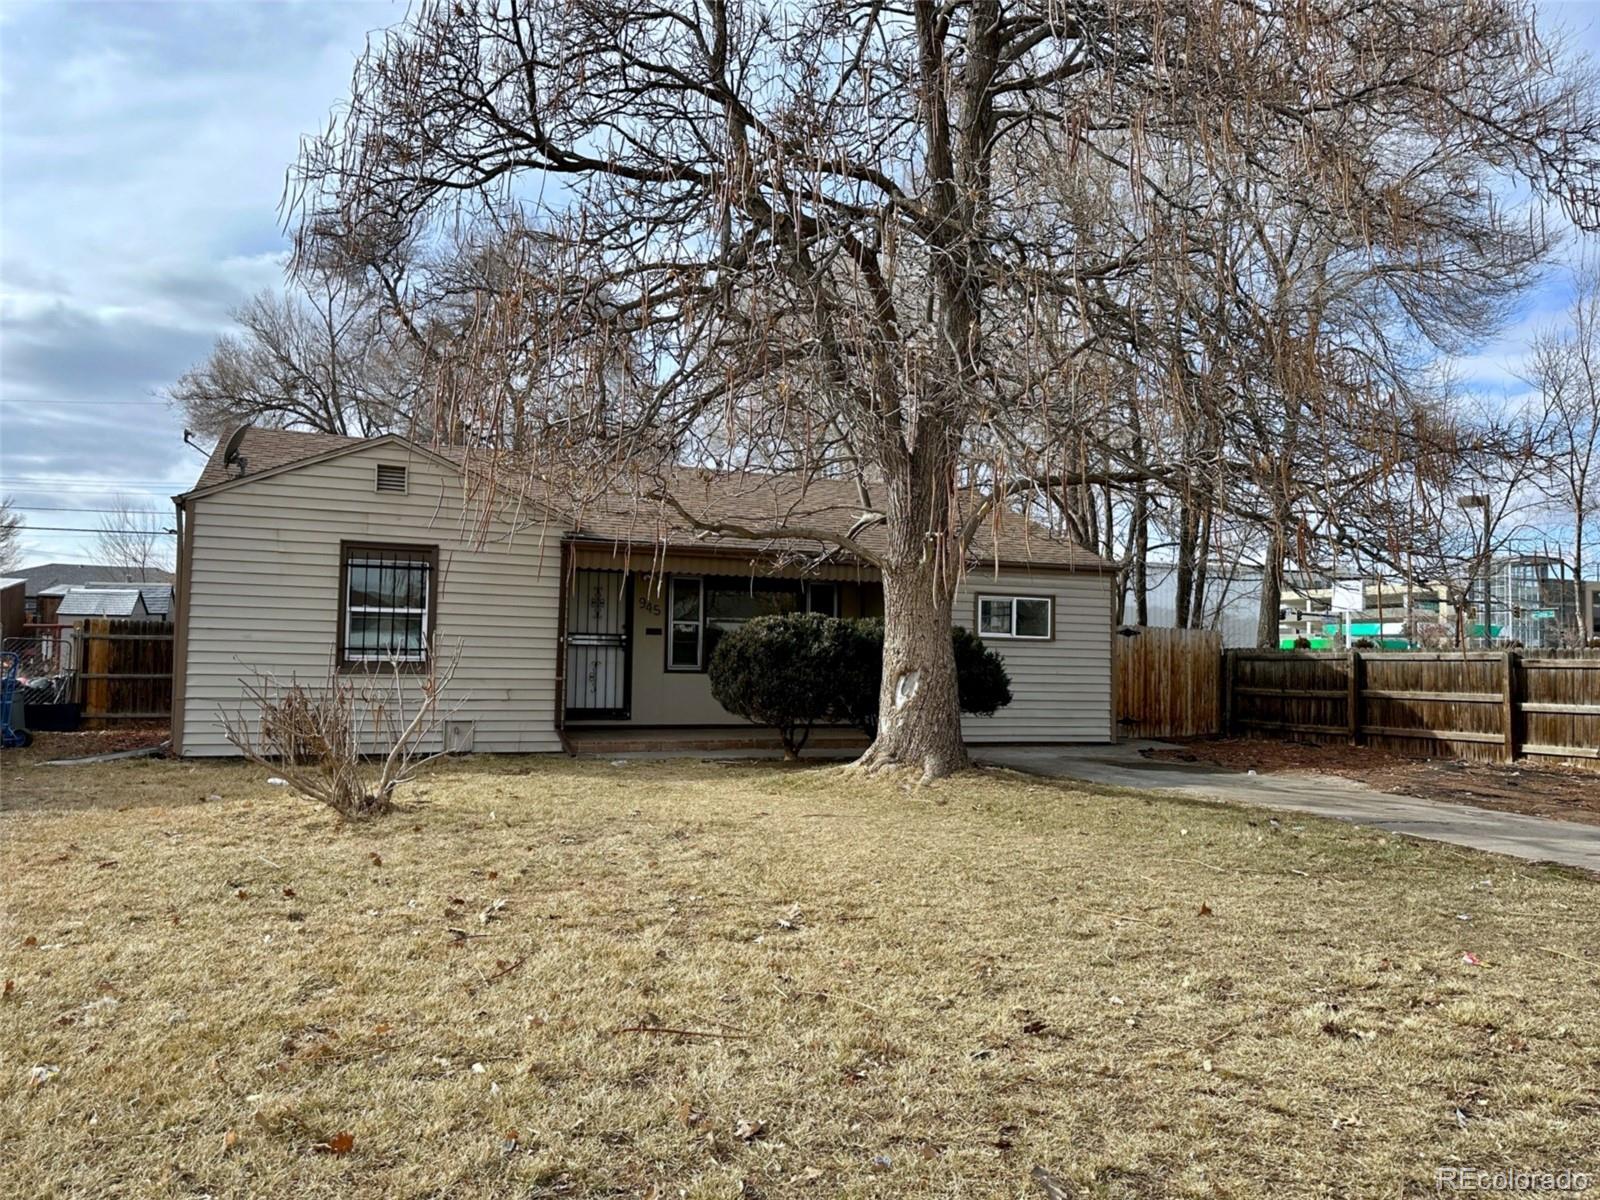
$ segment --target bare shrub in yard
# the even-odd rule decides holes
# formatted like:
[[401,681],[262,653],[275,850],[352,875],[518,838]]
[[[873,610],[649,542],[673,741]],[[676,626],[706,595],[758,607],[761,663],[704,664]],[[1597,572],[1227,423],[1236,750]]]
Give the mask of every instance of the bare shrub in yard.
[[257,674],[244,685],[246,699],[235,712],[223,716],[226,738],[249,760],[273,770],[301,795],[325,803],[346,819],[363,819],[391,812],[395,790],[444,751],[424,754],[420,748],[441,730],[442,699],[455,671],[453,659],[441,666],[432,662],[425,674],[404,673],[392,662],[371,673],[341,674],[333,662],[320,686],[306,687],[292,677],[286,685],[271,674]]

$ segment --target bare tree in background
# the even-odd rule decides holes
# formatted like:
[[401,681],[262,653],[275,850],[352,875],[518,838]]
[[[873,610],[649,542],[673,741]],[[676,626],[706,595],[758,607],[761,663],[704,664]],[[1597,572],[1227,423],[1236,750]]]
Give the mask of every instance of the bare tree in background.
[[232,314],[241,331],[221,337],[205,362],[185,373],[168,393],[191,428],[220,437],[241,423],[354,436],[372,436],[408,428],[425,378],[421,355],[411,337],[384,320],[384,305],[369,286],[329,272],[308,273],[288,293],[261,292]]
[[19,565],[22,547],[21,543],[24,526],[24,521],[10,496],[0,500],[0,575],[6,575]]
[[101,516],[94,543],[94,557],[99,564],[118,569],[137,581],[148,581],[153,573],[172,570],[176,547],[167,521],[158,511],[143,506],[127,496],[119,494],[112,499],[105,514]]
[[[1155,429],[1185,430],[1197,399],[1229,419],[1254,380],[1289,389],[1308,429],[1345,404],[1373,405],[1377,382],[1325,367],[1314,296],[1253,305],[1240,340],[1214,339],[1216,370],[1152,369],[1141,351],[1203,280],[1234,301],[1214,223],[1234,188],[1241,229],[1254,217],[1264,280],[1290,226],[1261,197],[1291,212],[1304,240],[1396,264],[1427,255],[1441,234],[1434,214],[1494,231],[1494,199],[1512,179],[1560,196],[1588,221],[1600,152],[1593,80],[1541,45],[1521,0],[1423,0],[1230,3],[1136,0],[766,4],[719,0],[678,10],[620,0],[426,0],[361,58],[350,97],[323,134],[307,140],[290,183],[300,265],[359,267],[419,317],[449,304],[464,318],[440,387],[439,433],[482,448],[468,468],[537,495],[588,497],[622,488],[642,521],[665,518],[718,535],[815,540],[821,553],[847,552],[881,569],[887,615],[879,732],[861,767],[915,767],[928,779],[965,766],[949,628],[955,590],[994,527],[1058,494],[1175,477],[1193,464],[1154,461]],[[708,513],[677,469],[682,463],[788,471],[800,489],[783,508],[732,521]],[[824,475],[855,480],[861,504],[849,533],[809,520],[803,482]],[[1083,426],[1084,408],[1114,409],[1113,383],[1132,367],[1143,417],[1140,436]],[[497,270],[464,290],[458,264],[488,255]],[[1124,235],[1103,241],[1108,203],[1127,217]],[[1055,164],[1067,186],[1041,187],[1043,163]],[[1220,470],[1232,455],[1221,439],[1208,444]]]
[[1574,276],[1575,293],[1569,307],[1567,327],[1543,331],[1534,340],[1528,381],[1539,390],[1550,427],[1547,473],[1543,481],[1546,493],[1572,528],[1571,558],[1576,596],[1576,633],[1581,645],[1594,635],[1584,611],[1584,584],[1589,536],[1600,511],[1600,262],[1590,260]]

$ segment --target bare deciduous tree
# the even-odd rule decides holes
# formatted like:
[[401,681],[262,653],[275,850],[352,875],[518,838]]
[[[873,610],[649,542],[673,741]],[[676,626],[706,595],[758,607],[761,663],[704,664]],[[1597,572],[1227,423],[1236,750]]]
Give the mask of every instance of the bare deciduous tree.
[[1567,327],[1542,331],[1533,342],[1529,380],[1539,391],[1549,420],[1548,470],[1543,482],[1547,497],[1559,507],[1561,521],[1571,523],[1571,564],[1575,589],[1576,635],[1582,645],[1595,633],[1587,627],[1583,586],[1591,531],[1600,512],[1600,264],[1589,262],[1575,274]]
[[193,429],[220,436],[242,423],[356,436],[372,436],[408,428],[425,379],[417,346],[404,334],[388,327],[382,318],[382,306],[369,289],[333,274],[318,272],[284,295],[263,291],[232,314],[241,332],[222,336],[205,362],[185,373],[167,395]]
[[[766,4],[723,0],[679,8],[612,0],[426,0],[360,60],[349,100],[322,135],[308,139],[290,183],[300,263],[360,265],[417,311],[450,307],[460,336],[440,381],[439,433],[483,448],[472,467],[511,485],[580,498],[621,486],[640,509],[713,534],[810,539],[881,568],[887,621],[878,734],[861,767],[912,767],[933,778],[965,766],[949,628],[954,591],[994,526],[1078,492],[1077,519],[1109,531],[1111,488],[1247,466],[1239,458],[1287,422],[1311,432],[1348,405],[1370,414],[1381,402],[1382,369],[1362,360],[1374,344],[1323,334],[1325,311],[1356,300],[1324,267],[1361,258],[1434,279],[1466,236],[1492,238],[1471,271],[1491,270],[1515,237],[1494,215],[1498,180],[1530,182],[1590,219],[1600,131],[1592,80],[1542,48],[1521,0],[1423,0],[1230,3],[1136,0]],[[676,463],[849,477],[859,486],[860,517],[846,534],[807,520],[804,502],[772,521],[714,518],[671,486]],[[1210,462],[1156,461],[1156,430],[1182,435],[1205,410],[1222,436],[1201,438]],[[1449,293],[1395,282],[1385,296],[1410,326],[1423,325]],[[1261,491],[1279,546],[1296,538],[1311,500]],[[1086,407],[1114,413],[1120,394],[1143,404],[1139,434],[1083,423]],[[1172,313],[1190,321],[1184,355],[1150,356]],[[1260,435],[1242,449],[1226,439],[1254,419]],[[1275,398],[1251,411],[1241,403],[1259,385]]]
[[7,497],[0,501],[0,575],[5,575],[19,565],[24,521],[11,498]]
[[176,548],[172,532],[161,514],[124,495],[118,494],[112,500],[106,513],[100,517],[95,538],[95,559],[102,565],[119,569],[138,581],[148,580],[153,572],[172,570]]

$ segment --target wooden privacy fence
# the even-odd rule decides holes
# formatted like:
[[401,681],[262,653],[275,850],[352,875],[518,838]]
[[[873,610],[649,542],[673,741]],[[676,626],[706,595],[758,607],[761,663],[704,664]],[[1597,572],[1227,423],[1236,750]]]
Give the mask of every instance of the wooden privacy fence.
[[115,620],[93,618],[85,620],[77,630],[80,698],[85,722],[127,720],[169,721],[172,708],[173,626],[161,620]]
[[1230,650],[1222,656],[1224,728],[1231,732],[1302,735],[1317,740],[1340,740],[1406,752],[1504,762],[1526,755],[1600,760],[1600,655],[1590,651],[1367,652],[1336,653]]
[[1148,627],[1125,627],[1115,637],[1115,684],[1117,732],[1123,737],[1195,737],[1216,735],[1220,728],[1220,670],[1222,662],[1221,634],[1215,631]]

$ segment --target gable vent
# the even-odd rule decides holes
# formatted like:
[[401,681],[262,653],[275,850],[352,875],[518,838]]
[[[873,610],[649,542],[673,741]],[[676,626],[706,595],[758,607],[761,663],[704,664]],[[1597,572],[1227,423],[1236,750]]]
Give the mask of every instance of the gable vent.
[[403,493],[407,492],[407,469],[404,465],[378,464],[376,468],[376,492]]

